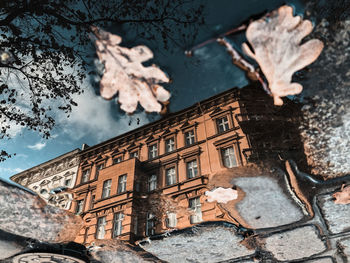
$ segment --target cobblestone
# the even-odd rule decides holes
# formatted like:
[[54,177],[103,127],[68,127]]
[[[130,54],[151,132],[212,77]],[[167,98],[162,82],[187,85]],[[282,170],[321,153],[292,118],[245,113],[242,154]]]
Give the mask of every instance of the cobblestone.
[[320,239],[318,230],[313,226],[305,226],[299,228],[275,234],[270,236],[265,239],[265,246],[266,250],[270,251],[276,259],[281,261],[292,260],[307,258],[322,252],[326,249],[324,242]]
[[237,209],[240,215],[247,222],[250,227],[258,229],[259,228],[263,228],[274,227],[292,223],[304,218],[300,208],[295,205],[292,200],[285,195],[275,179],[267,177],[245,177],[234,179],[234,184],[241,188],[246,194],[243,200],[236,205]]
[[350,204],[345,205],[341,204],[335,204],[333,200],[332,199],[332,195],[331,193],[319,196],[318,201],[318,203],[320,207],[324,217],[326,223],[329,230],[332,234],[336,234],[347,230],[350,230]]
[[304,261],[304,263],[334,263],[333,259],[331,257],[328,257],[324,258],[317,258],[310,260]]
[[236,234],[231,228],[216,226],[217,227],[200,227],[196,233],[190,234],[173,235],[169,237],[166,237],[161,240],[152,240],[151,243],[142,246],[145,250],[155,255],[159,258],[168,262],[213,262],[217,262],[245,256],[251,255],[256,251],[250,250],[240,243],[244,239],[236,235]]
[[345,257],[346,257],[349,263],[350,259],[350,238],[346,238],[348,239],[341,240],[339,243],[339,244],[341,247]]

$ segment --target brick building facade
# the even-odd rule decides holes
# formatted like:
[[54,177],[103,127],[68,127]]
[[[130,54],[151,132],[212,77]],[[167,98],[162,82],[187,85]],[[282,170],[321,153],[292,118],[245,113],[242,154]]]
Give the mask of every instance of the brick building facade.
[[107,239],[116,238],[132,242],[145,237],[163,233],[172,229],[185,228],[204,221],[236,221],[216,203],[207,202],[205,193],[208,189],[207,185],[213,175],[221,171],[269,159],[292,158],[301,162],[304,160],[302,147],[297,130],[299,115],[299,107],[286,98],[284,107],[274,107],[271,98],[265,94],[260,87],[248,86],[242,89],[235,88],[205,100],[181,111],[170,114],[162,119],[81,151],[79,155],[81,159],[76,184],[72,190],[75,201],[70,210],[81,215],[86,223],[75,242],[88,244],[97,239]]

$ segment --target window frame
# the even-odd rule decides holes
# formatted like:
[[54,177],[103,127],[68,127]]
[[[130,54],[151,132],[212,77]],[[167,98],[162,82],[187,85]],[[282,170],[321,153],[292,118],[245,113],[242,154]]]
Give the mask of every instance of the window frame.
[[[64,182],[64,185],[68,187],[71,183],[72,181],[72,179],[70,178],[66,178]],[[68,184],[67,182],[68,180]]]
[[[146,221],[145,234],[147,237],[151,236],[155,234],[155,215],[149,212],[148,212],[146,216]],[[151,234],[150,232],[151,230]]]
[[[86,183],[90,181],[91,172],[91,168],[86,168],[82,170],[81,184],[82,184]],[[86,176],[87,176],[87,180],[85,182],[84,178],[85,174],[83,173],[88,172]]]
[[[196,143],[196,138],[195,129],[193,128],[194,129],[189,129],[184,131],[184,139],[185,143],[183,144],[187,147],[190,146]],[[188,143],[187,137],[188,138],[187,134],[191,132],[192,134],[193,135],[189,137],[192,138],[193,138],[193,142],[192,143]]]
[[[125,193],[126,192],[127,184],[127,174],[122,174],[124,175],[120,175],[118,178],[117,194]],[[125,181],[123,180],[122,182],[122,178],[124,178],[125,176]],[[124,189],[121,188],[122,185]]]
[[139,158],[139,150],[138,149],[136,150],[130,151],[129,154],[130,159],[135,158]]
[[[174,164],[175,165],[170,165],[166,167],[165,168],[165,186],[170,186],[174,185],[178,182],[176,165]],[[171,183],[173,184],[168,184],[168,171],[172,169],[174,169],[174,174],[175,182]]]
[[[175,136],[172,136],[165,138],[165,153],[170,153],[175,151],[176,149],[176,138]],[[169,144],[167,143],[170,141],[172,140],[173,143],[171,144],[173,148],[171,149],[168,148]]]
[[[101,199],[104,199],[110,197],[111,193],[111,191],[112,179],[108,179],[104,181],[103,182],[102,190]],[[108,189],[108,191],[109,191],[107,196],[106,197],[105,190],[106,189]],[[106,188],[107,181],[108,183],[110,182],[109,186],[107,187],[109,188]]]
[[[104,169],[106,166],[106,165],[105,161],[100,162],[96,163],[95,168],[95,178],[97,178],[99,174],[100,170]],[[102,166],[102,168],[98,168],[100,167]]]
[[[106,218],[106,216],[102,216],[97,218],[96,230],[96,234],[95,235],[96,239],[104,239],[104,238],[106,234],[106,230],[105,228],[107,223]],[[99,236],[100,232],[100,228],[103,227],[103,237],[100,238]],[[103,224],[101,224],[101,221],[103,221]]]
[[[223,167],[230,168],[238,167],[239,165],[239,161],[237,157],[236,148],[234,144],[233,144],[220,148],[220,151],[221,159]],[[225,159],[226,160],[224,151],[230,149],[231,149],[232,147],[232,149],[234,160],[235,165],[231,166],[228,166],[227,167]]]
[[121,155],[117,155],[119,156],[114,156],[112,160],[112,165],[118,164],[119,163],[123,161],[123,156]]
[[[158,187],[158,177],[156,173],[152,173],[154,174],[149,175],[147,179],[147,182],[148,186],[147,184],[148,188],[147,186],[148,192],[150,192],[156,190]],[[155,188],[151,189],[150,185],[151,185],[152,182],[154,183],[155,181]],[[152,177],[155,177],[155,180],[151,181]]]
[[[166,227],[171,228],[175,228],[177,225],[177,213],[171,212],[169,212],[165,214],[167,215],[167,216],[165,220],[166,226]],[[169,215],[174,215],[175,219],[174,217],[174,224],[170,224],[172,223],[171,221],[171,217],[170,219]]]
[[156,142],[157,143],[152,143],[148,145],[148,159],[153,159],[158,157],[159,156],[158,143]]
[[[81,200],[77,200],[76,205],[75,214],[79,215],[84,212],[84,206],[85,204],[84,199],[79,199]],[[81,203],[81,207],[80,205]]]
[[[230,119],[228,115],[229,114],[224,114],[226,115],[222,115],[215,118],[216,129],[218,134],[226,132],[229,130],[230,130]],[[219,121],[224,119],[225,117],[226,119],[226,121],[222,122],[219,123]],[[224,129],[222,130],[220,130],[221,125],[223,125]],[[226,127],[227,124],[227,129]]]
[[[194,158],[186,160],[186,177],[187,179],[191,179],[199,176],[200,175],[200,171],[199,166],[198,158]],[[189,164],[195,162],[196,166],[191,168],[194,170],[194,167],[196,171],[196,175],[195,173],[192,177],[188,176],[190,175],[189,170]]]
[[[121,235],[122,235],[123,229],[123,221],[125,217],[124,213],[121,211],[114,213],[113,220],[112,237],[113,238],[115,238]],[[116,234],[116,226],[118,226],[118,231]],[[121,215],[121,218],[118,218],[116,217],[120,215]]]
[[[189,209],[192,211],[194,211],[194,215],[190,215],[190,223],[193,224],[199,223],[203,221],[202,215],[202,205],[200,201],[200,196],[196,196],[188,199],[189,205]],[[198,202],[196,201],[195,204],[196,202],[195,206],[192,206],[193,202],[191,202],[191,200],[198,200]],[[200,218],[199,219],[198,221],[196,218]]]
[[90,204],[90,209],[93,209],[95,200],[96,200],[96,195],[94,194],[91,195]]

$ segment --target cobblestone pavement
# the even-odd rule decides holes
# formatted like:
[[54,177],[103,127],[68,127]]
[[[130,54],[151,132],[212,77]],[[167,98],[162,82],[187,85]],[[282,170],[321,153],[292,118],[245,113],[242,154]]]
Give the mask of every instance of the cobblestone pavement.
[[341,263],[350,262],[350,204],[335,204],[332,196],[334,192],[339,191],[342,185],[350,182],[349,176],[327,181],[320,181],[299,171],[294,163],[290,163],[289,174],[280,172],[279,176],[251,177],[234,179],[233,183],[245,191],[246,197],[235,206],[240,215],[248,225],[253,226],[249,229],[221,223],[204,224],[185,231],[172,232],[169,236],[140,244],[145,250],[168,262],[317,262],[321,263],[334,262]]
[[[319,180],[299,171],[294,162],[286,164],[286,170],[279,167],[264,175],[240,176],[229,179],[232,184],[245,193],[245,197],[238,202],[232,204],[230,209],[227,204],[223,208],[229,210],[235,209],[241,220],[240,225],[224,222],[204,222],[188,229],[178,230],[140,242],[138,246],[127,246],[117,240],[102,241],[94,246],[90,252],[89,258],[90,262],[110,263],[125,262],[253,262],[294,262],[345,263],[350,262],[350,204],[335,204],[332,195],[350,182],[350,176],[324,181]],[[0,231],[0,262],[86,262],[67,254],[66,260],[57,255],[37,254],[23,254],[32,252],[33,245],[28,245],[28,240],[17,233],[11,233]],[[52,253],[61,254],[65,251],[56,247],[56,250],[51,248]],[[11,259],[1,260],[12,256]],[[22,255],[13,257],[17,253]],[[80,249],[80,253],[86,253]]]

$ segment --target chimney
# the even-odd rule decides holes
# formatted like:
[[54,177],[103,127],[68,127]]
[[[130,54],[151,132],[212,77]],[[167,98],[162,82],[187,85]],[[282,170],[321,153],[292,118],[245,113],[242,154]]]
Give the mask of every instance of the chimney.
[[82,150],[84,150],[90,147],[90,146],[84,143],[83,145],[82,143]]

